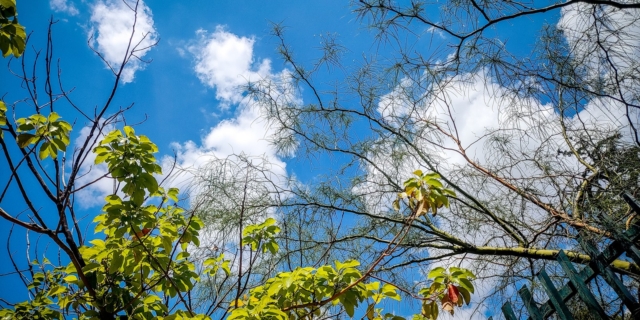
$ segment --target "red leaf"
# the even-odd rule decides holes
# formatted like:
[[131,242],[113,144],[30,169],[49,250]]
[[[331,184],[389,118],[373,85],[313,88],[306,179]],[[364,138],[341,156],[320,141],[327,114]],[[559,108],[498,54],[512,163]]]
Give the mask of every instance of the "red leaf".
[[452,303],[457,304],[459,299],[460,294],[458,289],[457,288],[457,287],[452,284],[448,284],[448,295],[449,299]]

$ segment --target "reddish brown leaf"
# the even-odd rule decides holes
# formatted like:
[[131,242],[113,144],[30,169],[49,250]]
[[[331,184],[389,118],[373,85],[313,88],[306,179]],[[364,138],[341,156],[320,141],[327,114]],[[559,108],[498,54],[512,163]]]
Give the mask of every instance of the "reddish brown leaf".
[[459,289],[458,291],[457,287],[452,284],[448,284],[448,297],[451,302],[455,304],[457,304],[460,296]]

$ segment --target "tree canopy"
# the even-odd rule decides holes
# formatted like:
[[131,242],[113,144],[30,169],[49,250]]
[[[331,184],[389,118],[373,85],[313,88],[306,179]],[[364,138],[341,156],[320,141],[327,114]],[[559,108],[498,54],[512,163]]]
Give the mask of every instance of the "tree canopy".
[[[534,284],[537,272],[550,269],[555,281],[565,281],[555,260],[561,249],[576,264],[587,265],[592,259],[576,240],[580,235],[603,247],[639,219],[620,196],[624,191],[639,198],[640,138],[638,134],[640,29],[640,4],[624,1],[508,2],[500,1],[397,2],[388,0],[363,0],[351,3],[352,16],[376,37],[371,50],[358,62],[344,61],[349,43],[336,35],[323,37],[315,59],[298,59],[303,48],[289,43],[287,27],[276,23],[271,30],[286,70],[275,77],[259,70],[260,78],[234,83],[242,88],[238,98],[225,98],[257,114],[269,129],[264,137],[287,162],[324,169],[309,182],[282,174],[271,157],[234,152],[228,156],[207,156],[204,166],[182,167],[177,155],[170,164],[156,156],[160,150],[147,136],[138,133],[125,116],[130,107],[117,107],[112,101],[145,61],[140,57],[158,42],[155,34],[136,31],[150,10],[140,1],[125,1],[125,12],[133,17],[124,50],[117,60],[92,47],[114,76],[106,98],[94,108],[79,107],[63,84],[53,51],[54,19],[49,25],[44,64],[38,64],[40,53],[25,58],[27,35],[18,18],[15,0],[0,1],[0,47],[10,66],[18,58],[22,69],[16,75],[27,97],[16,102],[0,100],[0,143],[7,174],[0,200],[0,216],[15,227],[40,236],[60,252],[57,257],[30,259],[25,271],[8,255],[28,294],[27,302],[2,302],[1,318],[163,319],[313,319],[318,318],[435,319],[444,314],[487,315],[486,306],[502,304],[522,283]],[[79,218],[76,198],[81,191],[105,182],[112,185],[97,212],[90,213],[90,222]],[[553,14],[560,18],[527,35],[527,49],[511,44],[512,36],[502,28]],[[612,263],[613,270],[628,287],[638,287],[640,267],[623,256]],[[629,313],[597,279],[593,284],[608,315],[625,318]],[[84,132],[77,140],[71,140],[74,130]],[[8,191],[20,195],[15,199],[4,198]],[[89,174],[100,166],[105,173]],[[31,110],[19,106],[26,101]]]

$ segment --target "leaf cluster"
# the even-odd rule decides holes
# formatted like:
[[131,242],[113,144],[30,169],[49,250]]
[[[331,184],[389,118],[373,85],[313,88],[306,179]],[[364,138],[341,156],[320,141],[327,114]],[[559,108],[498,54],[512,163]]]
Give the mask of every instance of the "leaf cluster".
[[40,114],[35,114],[26,118],[22,118],[15,120],[18,126],[16,131],[19,133],[16,138],[19,148],[25,148],[32,144],[37,145],[41,142],[38,154],[40,160],[50,157],[55,160],[59,151],[65,152],[70,142],[69,136],[72,127],[68,122],[61,120],[59,115],[55,112],[52,112],[46,117]]
[[413,211],[416,217],[423,215],[429,211],[435,216],[439,208],[445,207],[449,208],[449,201],[448,196],[456,196],[453,190],[445,188],[440,180],[440,175],[436,173],[424,173],[420,170],[416,170],[413,174],[417,176],[409,179],[404,182],[404,191],[398,194],[397,199],[393,202],[394,210],[400,210],[400,199],[408,199],[409,208]]
[[[144,136],[137,136],[131,127],[124,127],[124,134],[119,130],[111,131],[93,151],[97,154],[96,163],[105,162],[114,178],[124,184],[122,188],[125,197],[115,194],[107,196],[102,211],[94,220],[96,234],[103,234],[105,238],[90,240],[89,244],[79,248],[83,262],[81,270],[72,261],[66,266],[35,274],[29,287],[43,296],[13,309],[0,310],[0,317],[11,318],[26,314],[31,318],[46,314],[46,318],[60,318],[63,313],[75,313],[81,319],[97,319],[109,315],[124,314],[138,319],[173,318],[180,317],[203,318],[185,310],[170,311],[166,304],[167,299],[183,300],[183,294],[193,289],[199,278],[194,265],[189,259],[189,244],[198,245],[199,230],[204,226],[201,221],[177,205],[179,190],[175,188],[165,189],[159,186],[154,174],[162,173],[153,155],[158,148]],[[20,121],[19,131],[36,130],[29,139],[23,140],[26,145],[42,140],[52,141],[58,139],[68,144],[68,127],[55,116],[46,117],[35,115]]]
[[26,44],[26,34],[25,27],[19,24],[17,17],[16,0],[0,0],[0,49],[2,52],[4,58],[12,54],[16,57],[20,57],[24,51]]
[[[157,153],[158,149],[145,135],[136,136],[133,128],[126,126],[124,128],[124,134],[119,130],[115,130],[106,135],[105,137],[94,150],[97,156],[94,163],[99,164],[105,162],[109,167],[109,171],[112,177],[125,184],[121,191],[133,199],[135,205],[140,206],[144,200],[145,196],[145,190],[152,194],[159,190],[158,183],[153,174],[161,174],[161,167],[157,164],[153,153]],[[174,199],[177,195],[177,191],[172,191]]]
[[419,293],[427,299],[423,302],[421,315],[427,319],[433,320],[437,319],[440,309],[439,302],[443,310],[450,312],[453,316],[455,307],[462,307],[464,304],[469,305],[471,301],[471,295],[475,290],[471,280],[475,280],[475,275],[470,270],[457,267],[451,267],[447,269],[443,267],[436,267],[429,272],[427,277],[434,280],[430,286],[422,289]]
[[251,290],[249,296],[239,302],[239,307],[233,310],[227,320],[242,319],[277,319],[306,318],[320,315],[324,304],[341,305],[349,316],[353,317],[356,308],[367,299],[371,299],[372,302],[367,309],[367,314],[370,319],[380,318],[374,315],[374,306],[387,297],[399,301],[400,297],[393,285],[385,284],[380,289],[380,282],[365,283],[360,282],[363,274],[356,268],[360,263],[352,259],[342,263],[335,260],[335,267],[327,265],[316,268],[309,267],[303,268],[298,268],[291,272],[282,272],[262,285]]
[[262,251],[264,254],[267,250],[274,255],[279,250],[279,246],[275,240],[275,236],[280,232],[280,228],[275,224],[276,220],[272,218],[268,218],[265,222],[257,225],[248,225],[243,231],[242,245],[249,245],[253,251],[257,251],[262,243]]

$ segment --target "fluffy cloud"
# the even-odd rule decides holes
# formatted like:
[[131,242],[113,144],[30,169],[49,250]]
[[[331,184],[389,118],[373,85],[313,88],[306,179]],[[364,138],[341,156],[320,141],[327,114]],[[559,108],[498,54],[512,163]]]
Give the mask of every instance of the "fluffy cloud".
[[[578,74],[584,74],[585,81],[591,82],[591,89],[595,92],[602,92],[630,105],[638,105],[640,101],[640,81],[637,76],[640,58],[640,9],[617,9],[612,6],[578,3],[563,8],[560,20],[557,25],[558,29],[562,31],[567,42],[569,52],[576,66],[582,66],[583,69],[578,69]],[[591,108],[594,114],[598,113],[606,119],[617,121],[620,111],[626,108],[612,99],[601,99],[592,100],[586,108]],[[628,127],[631,123],[637,130],[640,119],[640,114],[637,108],[629,107],[629,119],[623,121]],[[636,138],[637,134],[626,131],[625,136]]]
[[251,81],[260,81],[272,77],[270,63],[268,59],[263,60],[259,63],[254,63],[253,52],[254,38],[240,37],[226,31],[222,26],[218,26],[213,33],[203,30],[197,30],[197,39],[194,45],[188,47],[188,51],[192,53],[195,59],[194,71],[203,84],[216,89],[216,98],[223,102],[223,106],[240,103],[243,98],[241,87]]
[[[196,38],[187,49],[194,59],[194,72],[204,85],[214,90],[223,110],[235,106],[235,115],[231,118],[223,120],[211,127],[198,143],[191,141],[172,144],[177,154],[177,164],[182,170],[181,174],[175,175],[173,179],[177,185],[184,185],[192,182],[193,172],[215,160],[238,156],[249,158],[256,165],[260,166],[270,173],[277,183],[284,181],[283,177],[287,176],[285,163],[272,143],[273,136],[280,130],[266,120],[265,107],[259,102],[246,98],[243,93],[243,88],[249,81],[259,82],[275,91],[274,95],[289,101],[298,101],[296,96],[290,91],[291,87],[287,71],[272,72],[269,59],[256,61],[253,51],[254,39],[247,37],[240,37],[218,26],[213,33],[203,30],[197,30]],[[168,157],[163,160],[163,167],[172,166],[173,159]]]
[[51,9],[57,12],[65,12],[70,15],[76,15],[80,12],[78,10],[73,3],[69,2],[66,0],[50,0],[50,5]]
[[[385,122],[400,130],[411,131],[412,143],[436,165],[441,172],[475,196],[503,208],[513,208],[515,215],[519,207],[510,205],[513,194],[501,185],[474,172],[459,151],[458,141],[470,159],[514,183],[537,191],[540,199],[554,205],[560,202],[555,191],[550,190],[548,176],[535,162],[548,165],[545,169],[551,172],[580,174],[585,168],[572,157],[558,157],[558,151],[570,150],[561,134],[560,116],[554,104],[515,96],[481,72],[473,75],[459,75],[460,79],[446,79],[436,88],[422,88],[410,79],[403,79],[398,86],[380,99],[377,110]],[[371,212],[386,212],[395,196],[391,188],[385,192],[379,191],[391,175],[397,181],[404,181],[414,169],[425,169],[425,160],[415,155],[415,150],[399,147],[395,140],[380,138],[370,157],[375,165],[366,165],[367,181],[353,191],[366,196]],[[624,106],[609,99],[594,99],[577,113],[563,119],[570,136],[588,130],[598,139],[620,130],[630,137]],[[439,228],[471,243],[499,247],[517,245],[497,236],[505,232],[490,223],[469,227],[474,223],[443,210],[436,219]],[[459,265],[477,270],[484,279],[475,282],[479,288],[475,298],[487,297],[499,285],[492,276],[505,273],[505,268],[494,265],[489,268],[471,266],[477,257],[468,254],[463,260],[457,257],[436,262],[429,267]],[[548,213],[530,205],[526,214],[519,218],[524,225],[537,226],[548,218]],[[483,318],[488,306],[474,304],[478,309],[469,308],[455,314],[461,318]],[[450,251],[429,249],[422,253],[431,257],[446,255]],[[573,182],[569,180],[554,179],[559,184]],[[404,157],[390,157],[391,150]]]
[[[198,144],[192,141],[171,144],[176,152],[178,166],[182,169],[180,174],[174,175],[173,182],[179,186],[185,186],[191,183],[193,178],[193,172],[198,170],[215,160],[228,158],[237,155],[253,158],[255,163],[263,166],[267,166],[274,177],[286,177],[286,165],[271,144],[269,140],[273,130],[266,121],[262,120],[261,111],[257,106],[244,106],[234,118],[224,120],[210,129]],[[174,158],[164,157],[163,164],[165,171],[173,165]]]
[[[514,96],[482,72],[474,75],[460,75],[460,79],[448,79],[430,88],[422,87],[412,79],[403,79],[400,84],[379,100],[378,112],[386,122],[399,130],[410,128],[412,141],[440,170],[480,199],[485,199],[495,207],[511,209],[521,225],[538,226],[549,215],[532,205],[520,209],[509,202],[514,197],[498,183],[492,183],[481,174],[475,174],[458,151],[457,139],[471,160],[529,190],[534,190],[540,199],[555,205],[561,202],[546,176],[556,173],[579,177],[584,168],[574,157],[562,157],[560,153],[569,149],[562,135],[561,118],[556,105]],[[584,81],[604,86],[609,94],[637,104],[639,83],[636,77],[640,52],[640,10],[618,10],[609,6],[595,6],[588,4],[577,4],[564,8],[558,26],[563,32],[576,66],[583,66]],[[630,123],[638,127],[638,113],[632,109],[628,120],[626,105],[608,98],[595,98],[565,116],[564,121],[569,136],[575,137],[588,130],[595,141],[617,132],[622,133],[627,142],[632,143],[633,132]],[[397,154],[409,154],[400,160],[388,156],[392,148],[399,148],[394,141],[381,139],[373,161],[378,167],[366,164],[367,182],[354,191],[366,194],[378,190],[388,177],[383,176],[382,171],[399,181],[406,179],[414,169],[424,168],[424,159],[410,155],[416,150],[399,149]],[[495,241],[503,231],[482,222],[473,227],[474,221],[442,212],[436,219],[439,228],[468,242],[509,247],[509,240]],[[499,286],[493,275],[504,274],[505,268],[489,261],[477,262],[475,255],[466,255],[463,260],[459,257],[441,260],[428,267],[461,265],[478,271],[484,279],[476,281],[479,299],[491,293]],[[377,193],[370,196],[372,212],[384,212],[395,195]],[[473,316],[483,318],[487,310],[495,309],[481,303]],[[432,258],[449,252],[444,250],[427,249],[422,253]],[[472,308],[456,314],[456,318],[471,318]],[[553,179],[561,185],[574,183],[571,179]],[[471,262],[483,263],[481,267],[471,266]],[[526,215],[517,215],[518,210],[526,211]],[[512,149],[505,153],[502,147]],[[537,159],[537,164],[527,159]]]
[[[226,257],[232,260],[231,270],[239,269],[239,248],[236,240],[240,231],[235,224],[221,223],[230,219],[240,219],[240,208],[248,207],[242,214],[245,224],[258,223],[269,217],[274,217],[274,207],[284,195],[281,191],[288,183],[289,178],[284,160],[272,143],[280,128],[274,126],[266,117],[267,107],[261,103],[245,96],[243,87],[250,81],[270,89],[280,102],[300,103],[298,99],[292,92],[288,71],[273,72],[268,59],[256,61],[253,51],[254,39],[235,35],[218,26],[212,33],[202,30],[197,31],[197,39],[185,50],[194,57],[194,72],[204,85],[214,90],[221,109],[233,108],[234,116],[223,120],[207,130],[199,142],[189,141],[172,145],[176,153],[175,157],[164,157],[162,165],[166,173],[175,164],[178,168],[169,178],[169,184],[176,186],[189,193],[192,208],[205,203],[208,212],[205,221],[207,226],[201,236],[201,247],[194,252],[196,256],[211,256],[224,248]],[[245,269],[250,261],[244,261]]]
[[[620,9],[605,5],[601,6],[584,3],[576,3],[562,9],[561,16],[557,26],[564,34],[572,54],[583,63],[594,71],[602,71],[604,66],[612,62],[616,67],[626,69],[634,66],[640,57],[640,40],[637,36],[640,32],[640,9]],[[606,57],[604,49],[609,53]]]
[[[135,72],[144,68],[145,63],[141,60],[157,41],[158,35],[155,29],[151,11],[143,1],[100,0],[92,6],[91,20],[92,26],[89,33],[94,45],[105,61],[116,73],[121,66],[126,56],[128,61],[123,71],[121,79],[123,83],[133,82]],[[132,37],[132,32],[135,22],[135,32]],[[137,5],[137,13],[135,9]]]

